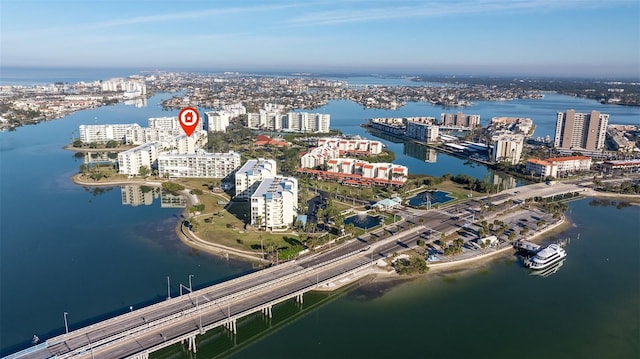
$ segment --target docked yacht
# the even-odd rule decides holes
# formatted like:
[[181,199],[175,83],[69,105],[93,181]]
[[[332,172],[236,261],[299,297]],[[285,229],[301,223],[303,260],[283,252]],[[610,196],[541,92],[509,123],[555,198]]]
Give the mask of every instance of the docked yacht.
[[535,270],[539,270],[544,269],[561,260],[567,256],[566,251],[558,244],[550,244],[550,245],[541,250],[534,256],[525,260],[524,264],[529,268]]

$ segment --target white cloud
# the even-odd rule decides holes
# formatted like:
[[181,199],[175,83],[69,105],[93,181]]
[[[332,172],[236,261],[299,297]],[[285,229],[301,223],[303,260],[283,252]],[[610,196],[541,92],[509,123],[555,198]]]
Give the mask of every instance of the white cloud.
[[[452,1],[434,0],[436,1],[419,1],[374,3],[374,7],[370,2],[362,2],[363,9],[353,6],[361,2],[354,2],[336,3],[337,9],[329,11],[319,11],[290,18],[286,23],[296,26],[319,25],[326,25],[411,18],[429,18],[471,14],[491,14],[531,12],[539,12],[566,8],[571,9],[615,6],[617,4],[633,4],[633,0],[612,0],[608,1],[594,0],[508,0],[474,0]],[[349,5],[340,8],[341,3]]]

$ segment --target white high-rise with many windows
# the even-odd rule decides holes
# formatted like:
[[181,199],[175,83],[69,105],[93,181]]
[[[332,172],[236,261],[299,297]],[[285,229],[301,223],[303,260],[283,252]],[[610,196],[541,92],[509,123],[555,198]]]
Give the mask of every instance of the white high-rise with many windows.
[[140,168],[143,166],[150,170],[155,167],[158,155],[159,143],[148,143],[120,153],[118,155],[118,172],[121,174],[125,174],[131,176],[137,176],[140,172]]
[[[183,130],[180,124],[177,116],[171,116],[173,117],[168,117],[148,118],[148,127],[154,129],[158,129]],[[195,129],[197,131],[203,130],[205,121],[201,118]]]
[[105,143],[112,140],[124,142],[126,134],[129,129],[139,129],[140,125],[133,123],[135,124],[116,124],[94,125],[79,125],[79,137],[82,142],[87,143],[95,142],[98,143]]
[[298,184],[297,179],[289,177],[272,177],[263,179],[259,185],[251,196],[251,225],[269,229],[285,228],[294,224],[297,213],[298,195]]
[[226,128],[229,126],[231,115],[231,113],[226,111],[212,111],[205,113],[205,127],[204,125],[205,130],[213,132],[226,132]]
[[308,132],[320,133],[329,132],[330,126],[330,114],[299,112],[289,112],[282,118],[282,126],[284,131],[299,132],[305,133]]
[[492,160],[496,162],[501,162],[505,161],[516,165],[520,160],[522,153],[524,141],[524,135],[507,132],[503,133],[497,133],[492,138],[493,147],[492,154]]
[[222,153],[207,153],[202,150],[197,153],[191,154],[181,154],[163,153],[158,156],[158,172],[160,176],[175,178],[180,178],[184,177],[193,178],[224,178],[232,174],[234,170],[240,166],[241,161],[240,154],[234,152]]
[[243,199],[249,199],[256,189],[261,181],[266,178],[275,177],[277,173],[277,168],[276,161],[272,159],[266,159],[261,158],[257,159],[250,159],[235,173],[235,188],[236,198]]

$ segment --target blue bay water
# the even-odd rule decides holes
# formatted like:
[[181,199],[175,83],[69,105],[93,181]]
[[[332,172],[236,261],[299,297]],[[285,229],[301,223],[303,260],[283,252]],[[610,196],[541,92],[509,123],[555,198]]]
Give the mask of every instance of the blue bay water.
[[573,226],[555,236],[559,238],[572,238],[567,248],[568,256],[557,272],[547,277],[529,275],[514,255],[499,259],[469,272],[441,274],[433,273],[399,285],[380,283],[363,284],[287,326],[236,351],[232,356],[238,358],[403,358],[411,357],[432,358],[637,358],[640,354],[640,221],[640,207],[636,206],[620,209],[590,205],[590,198],[570,203],[568,217]]
[[[76,113],[64,119],[19,128],[14,132],[0,133],[0,314],[0,356],[25,347],[35,332],[43,339],[64,332],[63,312],[68,312],[70,329],[166,298],[166,276],[171,276],[173,296],[177,293],[178,283],[187,284],[189,274],[195,274],[194,285],[198,287],[250,271],[251,265],[218,258],[194,251],[180,243],[173,232],[180,212],[174,209],[161,209],[159,205],[131,207],[122,206],[118,187],[101,195],[94,195],[69,180],[81,163],[63,148],[80,124],[135,122],[145,126],[147,117],[174,115],[159,108],[161,95],[149,99],[149,107],[141,109],[117,105]],[[605,337],[605,341],[591,341],[601,351],[617,339],[622,348],[614,353],[637,354],[637,342],[624,333],[637,334],[637,314],[630,300],[638,301],[637,277],[639,250],[630,239],[637,239],[638,207],[619,209],[586,206],[587,200],[571,204],[572,215],[582,238],[570,246],[570,255],[560,272],[546,280],[534,282],[513,262],[491,264],[486,271],[452,278],[428,277],[392,289],[382,298],[364,301],[358,289],[237,353],[238,357],[283,357],[281,348],[291,348],[292,356],[300,356],[304,347],[314,348],[315,357],[372,356],[442,356],[511,356],[515,348],[503,346],[512,333],[530,333],[531,328],[523,329],[535,315],[522,315],[512,302],[530,305],[538,309],[534,314],[544,316],[542,310],[568,295],[571,305],[561,305],[556,317],[574,320],[592,311],[597,314],[595,323],[575,322],[579,329],[585,326],[593,331],[588,338]],[[544,100],[525,100],[479,103],[463,112],[481,114],[484,120],[494,116],[532,117],[538,126],[536,135],[553,134],[556,112],[572,108],[581,111],[596,109],[611,114],[611,123],[640,123],[640,109],[601,105],[594,101],[547,93]],[[397,111],[365,109],[348,101],[333,101],[317,111],[331,113],[332,126],[348,133],[375,138],[359,126],[371,117],[402,116],[434,116],[451,111],[427,104],[411,103]],[[409,166],[410,172],[440,175],[447,173],[467,173],[479,178],[492,175],[485,167],[465,164],[464,160],[440,154],[435,164],[405,154],[405,144],[382,139],[396,154],[396,162]],[[568,341],[568,348],[560,348],[560,353],[580,354],[579,339],[558,320],[547,328],[553,335],[533,330],[535,339],[555,338],[554,347]],[[463,334],[471,342],[467,349],[457,345],[459,338],[450,332]],[[605,267],[598,260],[604,255],[616,259],[615,266]],[[390,330],[411,334],[387,340]],[[580,285],[576,293],[561,291],[574,284]],[[617,249],[627,257],[616,257],[608,251]],[[619,330],[615,325],[621,319],[628,319]],[[598,297],[583,289],[589,285]],[[617,242],[601,242],[611,237]],[[574,294],[584,295],[579,301]]]
[[48,84],[59,82],[72,84],[78,82],[92,82],[98,80],[107,80],[111,78],[122,77],[126,77],[131,75],[140,74],[141,69],[121,68],[103,68],[99,69],[93,68],[44,68],[22,67],[0,67],[0,85],[21,85],[26,86]]
[[20,128],[13,132],[0,133],[0,290],[2,297],[0,304],[0,353],[4,355],[28,345],[32,335],[37,334],[44,339],[64,332],[63,312],[67,311],[70,329],[144,305],[165,299],[167,295],[166,276],[170,276],[172,295],[178,292],[179,283],[188,285],[188,276],[192,273],[194,286],[199,287],[253,270],[250,264],[226,260],[192,250],[181,243],[174,232],[180,210],[160,208],[159,199],[151,206],[122,206],[120,188],[116,187],[101,195],[96,195],[69,181],[82,162],[74,158],[72,152],[63,149],[80,124],[137,122],[146,125],[147,117],[167,115],[159,106],[160,95],[149,100],[149,107],[142,109],[118,105],[77,113],[63,119]]

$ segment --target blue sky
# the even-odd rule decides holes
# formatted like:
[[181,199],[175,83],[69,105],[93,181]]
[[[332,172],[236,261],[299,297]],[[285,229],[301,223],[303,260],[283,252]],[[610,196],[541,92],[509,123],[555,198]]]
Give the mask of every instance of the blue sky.
[[2,0],[0,4],[0,65],[8,66],[124,67],[150,69],[169,69],[184,68],[237,71],[249,70],[430,73],[447,74],[500,74],[586,76],[640,76],[640,0],[470,0],[298,1],[165,1]]

